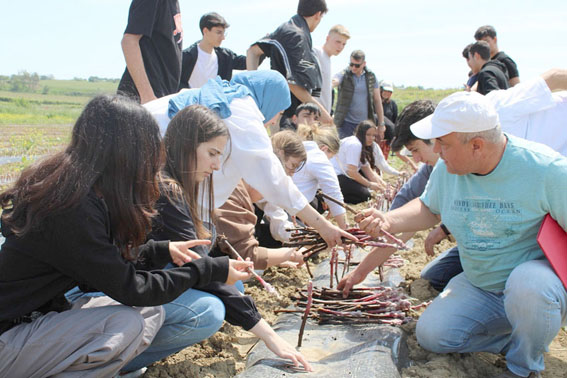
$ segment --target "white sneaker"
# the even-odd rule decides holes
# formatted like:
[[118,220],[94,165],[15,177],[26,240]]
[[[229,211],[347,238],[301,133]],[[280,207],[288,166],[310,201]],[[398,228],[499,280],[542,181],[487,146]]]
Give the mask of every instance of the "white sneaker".
[[116,374],[113,378],[138,378],[143,376],[147,370],[147,367],[144,367],[137,370],[125,373],[120,373]]

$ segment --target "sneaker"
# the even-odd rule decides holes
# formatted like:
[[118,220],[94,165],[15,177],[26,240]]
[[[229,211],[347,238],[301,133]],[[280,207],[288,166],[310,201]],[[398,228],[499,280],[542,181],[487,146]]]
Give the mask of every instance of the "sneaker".
[[147,367],[144,367],[137,370],[129,372],[124,372],[118,373],[112,378],[138,378],[143,376],[147,370]]
[[[506,372],[500,374],[494,377],[495,378],[524,378],[524,377],[517,375],[510,371],[511,370],[506,370]],[[529,376],[526,378],[541,378],[541,374],[538,372],[531,372]]]

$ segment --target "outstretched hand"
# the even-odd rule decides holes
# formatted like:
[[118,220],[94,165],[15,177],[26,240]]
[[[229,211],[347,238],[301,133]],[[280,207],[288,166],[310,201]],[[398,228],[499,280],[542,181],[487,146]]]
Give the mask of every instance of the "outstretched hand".
[[199,239],[195,240],[185,241],[169,242],[169,252],[173,262],[175,265],[180,266],[193,260],[198,259],[201,257],[200,255],[190,249],[196,246],[201,245],[210,245],[210,240],[202,240]]
[[356,285],[362,282],[366,277],[366,275],[362,274],[355,269],[349,273],[341,279],[337,286],[337,290],[342,290],[343,298],[347,298],[349,294],[351,289]]
[[227,279],[226,284],[232,285],[238,281],[244,281],[249,279],[252,275],[253,266],[253,262],[249,261],[250,260],[245,261],[239,260],[229,260],[229,270]]
[[375,238],[382,235],[382,230],[389,231],[390,225],[384,213],[381,212],[375,209],[366,209],[356,215],[355,221],[359,223],[360,228],[368,234]]
[[282,358],[291,360],[295,367],[299,368],[300,363],[306,371],[310,372],[314,371],[312,367],[303,355],[292,346],[286,341],[277,334],[273,333],[274,334],[264,340],[268,348],[275,354]]
[[336,226],[325,220],[325,226],[318,229],[320,236],[324,239],[327,244],[329,248],[331,248],[337,245],[342,245],[342,238],[344,237],[355,242],[359,241],[356,237]]

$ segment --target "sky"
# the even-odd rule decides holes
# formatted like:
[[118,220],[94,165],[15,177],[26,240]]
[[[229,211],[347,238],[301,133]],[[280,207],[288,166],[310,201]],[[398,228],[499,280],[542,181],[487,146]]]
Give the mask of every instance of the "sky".
[[[567,67],[567,0],[483,0],[477,1],[441,0],[327,0],[329,11],[312,35],[314,46],[322,45],[329,29],[336,24],[342,24],[348,28],[352,36],[342,54],[332,58],[332,72],[338,72],[348,64],[350,52],[361,48],[366,54],[367,67],[375,72],[379,80],[391,80],[395,85],[418,86],[429,88],[460,88],[467,79],[468,68],[461,54],[464,47],[474,41],[473,35],[478,26],[492,24],[497,30],[499,47],[515,60],[518,66],[521,80],[532,78],[553,67]],[[87,78],[91,76],[118,78],[122,75],[125,65],[120,43],[126,25],[130,0],[34,0],[20,1],[0,0],[0,75],[11,75],[23,70],[53,76],[58,79]],[[290,0],[179,0],[184,32],[184,49],[202,37],[198,25],[201,15],[211,11],[219,12],[231,24],[223,46],[244,55],[249,45],[276,28],[295,14],[297,2]]]

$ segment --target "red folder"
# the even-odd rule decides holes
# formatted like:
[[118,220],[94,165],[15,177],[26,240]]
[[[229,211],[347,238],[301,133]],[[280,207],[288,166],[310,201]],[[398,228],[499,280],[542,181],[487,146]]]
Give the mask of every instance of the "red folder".
[[538,233],[537,240],[545,255],[556,273],[562,282],[565,288],[567,288],[567,232],[547,213]]

